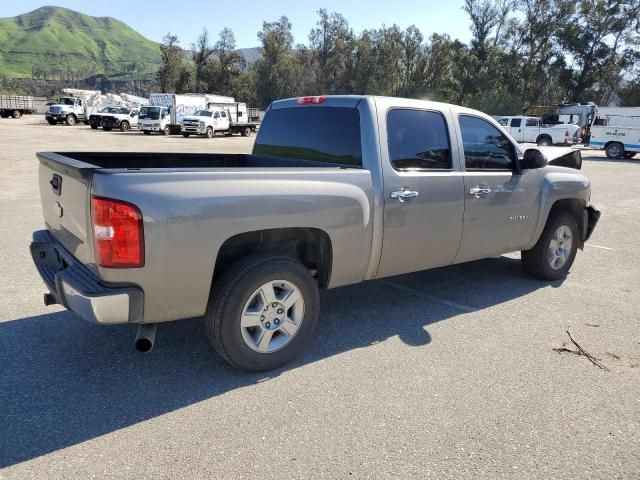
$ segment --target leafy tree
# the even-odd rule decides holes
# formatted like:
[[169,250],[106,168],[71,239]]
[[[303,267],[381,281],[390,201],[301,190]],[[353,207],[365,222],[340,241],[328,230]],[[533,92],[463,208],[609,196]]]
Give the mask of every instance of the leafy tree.
[[183,52],[179,45],[178,36],[168,33],[163,37],[163,42],[160,46],[162,58],[162,65],[159,72],[160,87],[162,92],[175,92],[176,86],[179,83],[183,68]]

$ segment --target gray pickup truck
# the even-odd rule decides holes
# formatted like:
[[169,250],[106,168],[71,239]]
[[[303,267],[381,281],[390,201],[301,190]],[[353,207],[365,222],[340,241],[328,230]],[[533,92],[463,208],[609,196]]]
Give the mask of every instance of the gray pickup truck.
[[234,366],[254,372],[278,367],[298,355],[310,341],[319,316],[319,291],[389,276],[460,263],[520,250],[524,269],[538,278],[550,280],[564,277],[598,221],[599,213],[590,203],[590,181],[581,171],[581,153],[569,149],[521,150],[517,143],[489,116],[470,109],[428,101],[364,96],[327,96],[275,101],[268,109],[251,154],[105,153],[39,153],[39,179],[46,230],[35,232],[30,252],[46,285],[45,304],[60,304],[89,321],[101,324],[140,324],[135,344],[140,351],[151,350],[159,322],[204,316],[206,331],[217,352]]

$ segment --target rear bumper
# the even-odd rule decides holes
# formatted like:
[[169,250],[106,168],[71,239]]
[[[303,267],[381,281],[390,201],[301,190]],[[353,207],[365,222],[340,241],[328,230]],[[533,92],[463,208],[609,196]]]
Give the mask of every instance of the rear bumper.
[[141,323],[143,318],[143,293],[141,289],[132,286],[120,287],[107,287],[100,283],[97,277],[58,244],[48,231],[36,231],[33,235],[33,240],[30,247],[31,253],[35,266],[50,292],[48,304],[57,303],[72,311],[85,320],[92,323],[102,324]]
[[588,241],[596,226],[602,213],[591,204],[584,209],[583,214],[583,240],[584,242]]

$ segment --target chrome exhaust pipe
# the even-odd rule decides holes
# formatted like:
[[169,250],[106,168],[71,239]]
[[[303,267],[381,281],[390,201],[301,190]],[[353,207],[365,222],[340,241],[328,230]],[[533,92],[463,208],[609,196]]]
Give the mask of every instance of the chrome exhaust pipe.
[[143,324],[139,325],[136,337],[134,342],[134,346],[137,351],[143,353],[149,353],[153,348],[155,342],[155,338],[157,329],[157,324]]

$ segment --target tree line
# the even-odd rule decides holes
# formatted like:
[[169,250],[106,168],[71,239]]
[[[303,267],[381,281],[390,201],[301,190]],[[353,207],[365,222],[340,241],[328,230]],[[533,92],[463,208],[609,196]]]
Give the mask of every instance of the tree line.
[[261,45],[262,58],[248,67],[237,52],[233,32],[226,27],[214,44],[205,28],[187,56],[176,35],[166,34],[161,47],[163,64],[158,75],[162,92],[207,92],[233,96],[245,102],[265,107],[275,99],[305,95],[330,94],[368,94],[423,98],[460,104],[495,114],[518,113],[524,106],[547,105],[564,101],[592,101],[603,105],[617,100],[624,104],[638,105],[640,98],[640,0],[465,0],[463,8],[469,18],[472,40],[464,43],[444,33],[434,33],[427,38],[414,24],[405,29],[392,25],[355,33],[343,15],[320,9],[316,26],[309,34],[307,44],[294,45],[291,22],[285,15],[272,22],[265,22],[257,35]]

